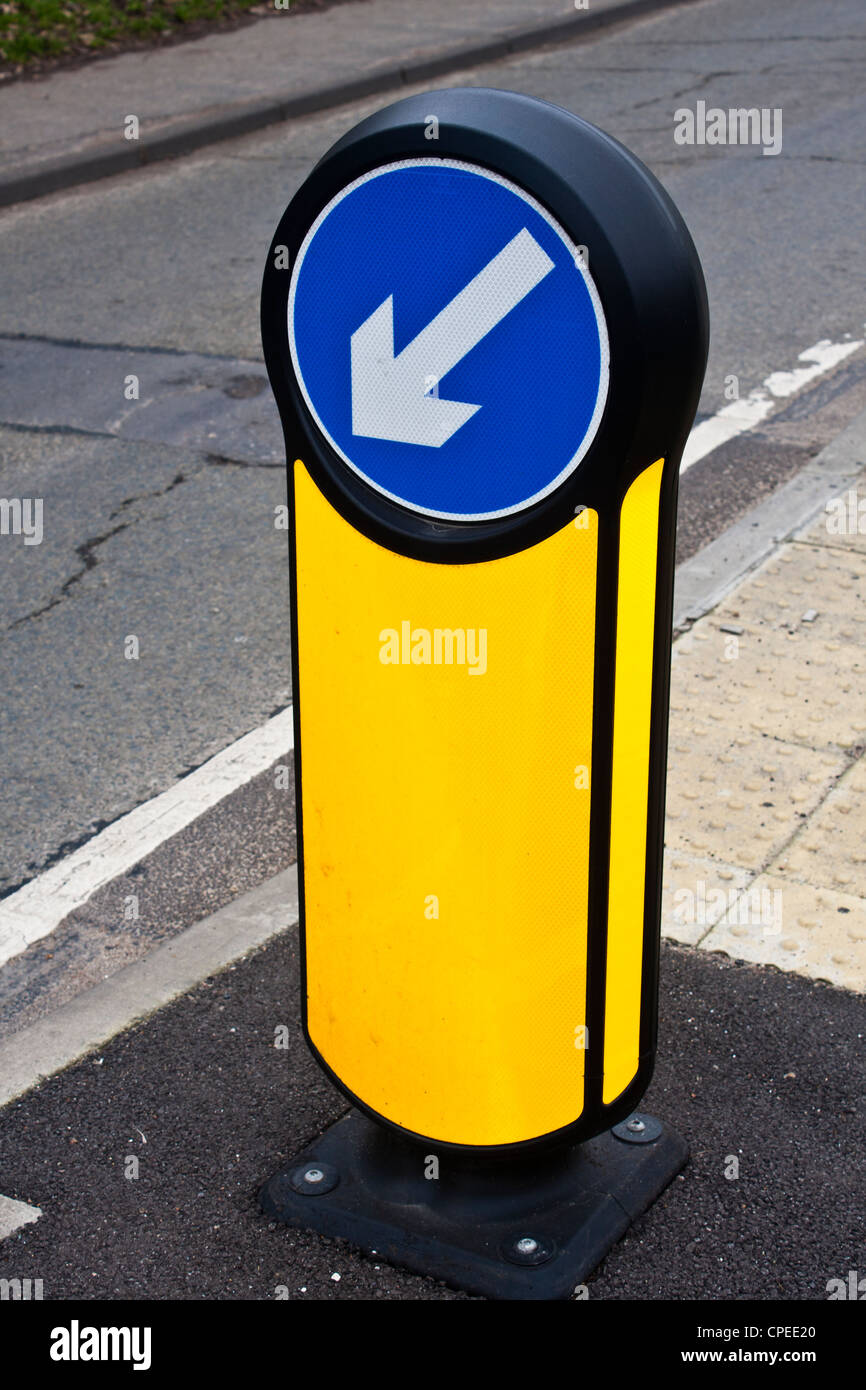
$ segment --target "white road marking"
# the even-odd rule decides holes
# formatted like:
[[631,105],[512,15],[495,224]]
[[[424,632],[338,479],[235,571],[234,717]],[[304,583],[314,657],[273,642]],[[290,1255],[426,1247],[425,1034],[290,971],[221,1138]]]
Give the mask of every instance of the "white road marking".
[[[28,946],[50,934],[72,911],[84,905],[97,890],[122,875],[213,806],[266,769],[294,747],[292,713],[290,707],[217,754],[187,778],[113,823],[89,842],[0,903],[0,966],[25,950]],[[833,343],[825,339],[800,353],[798,360],[806,365],[790,371],[773,373],[745,399],[732,402],[692,430],[681,462],[681,474],[718,446],[757,425],[771,413],[778,399],[789,397],[863,346],[864,339]]]
[[227,747],[174,786],[114,822],[88,842],[0,903],[0,966],[54,930],[69,913],[84,905],[97,890],[124,874],[161,845],[196,820],[199,816],[291,751],[294,745],[291,706]]
[[32,1223],[39,1219],[43,1212],[40,1208],[27,1203],[0,1195],[0,1241],[13,1234],[24,1225]]
[[[292,866],[206,919],[191,926],[137,961],[0,1043],[0,1108],[50,1075],[91,1052],[118,1033],[182,995],[206,978],[298,922],[297,866]],[[690,612],[705,613],[788,534],[802,526],[826,505],[827,496],[861,474],[866,424],[866,410],[814,460],[812,464],[678,569],[674,628]],[[105,836],[148,810],[147,824],[157,819],[153,807],[166,808],[165,828],[172,824],[168,803],[181,788],[194,793],[197,805],[188,805],[185,824],[212,804],[207,791],[218,800],[268,766],[294,744],[291,711],[286,711],[240,740],[173,789],[115,824],[83,849],[92,851]],[[141,858],[141,843],[129,843],[127,865]],[[245,760],[246,773],[236,770],[232,781],[231,763]],[[6,1201],[0,1197],[0,1233]],[[26,1219],[33,1220],[41,1213],[34,1206]],[[222,768],[223,787],[214,771]],[[103,1058],[93,1057],[93,1065],[100,1066]],[[161,834],[149,848],[168,836]],[[119,862],[122,849],[114,848]]]
[[807,384],[830,370],[863,345],[863,340],[853,340],[835,344],[825,339],[799,353],[798,360],[808,365],[791,371],[773,372],[765,379],[762,387],[752,390],[747,397],[732,402],[693,429],[686,444],[680,468],[682,474],[713,450],[733,438],[755,427],[772,412],[778,399],[791,396]]

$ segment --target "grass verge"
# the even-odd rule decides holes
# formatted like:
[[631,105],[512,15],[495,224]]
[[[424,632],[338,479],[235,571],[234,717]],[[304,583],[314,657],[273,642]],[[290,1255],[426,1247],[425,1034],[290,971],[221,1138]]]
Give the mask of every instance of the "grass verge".
[[0,79],[33,74],[104,54],[167,43],[199,35],[213,29],[232,27],[247,20],[285,10],[300,11],[326,8],[339,0],[217,0],[0,0]]

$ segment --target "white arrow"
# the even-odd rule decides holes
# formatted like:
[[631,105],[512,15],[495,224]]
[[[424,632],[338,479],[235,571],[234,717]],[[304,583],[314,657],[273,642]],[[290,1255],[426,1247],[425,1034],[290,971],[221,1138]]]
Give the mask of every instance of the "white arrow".
[[395,359],[394,353],[393,296],[388,297],[351,336],[352,434],[437,448],[442,446],[481,406],[442,399],[429,393],[431,380],[438,382],[473,348],[553,269],[554,263],[524,227]]

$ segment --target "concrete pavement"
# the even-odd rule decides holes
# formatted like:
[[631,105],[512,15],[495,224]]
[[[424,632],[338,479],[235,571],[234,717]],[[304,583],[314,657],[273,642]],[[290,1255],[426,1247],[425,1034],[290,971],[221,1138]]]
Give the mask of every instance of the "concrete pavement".
[[461,0],[438,0],[420,5],[413,0],[357,0],[348,13],[343,5],[320,12],[292,12],[289,5],[249,26],[171,47],[127,54],[52,75],[48,81],[11,84],[0,91],[0,206],[145,165],[299,116],[471,67],[566,39],[588,38],[613,24],[696,0],[597,0],[575,5],[566,0],[489,0],[469,6]]
[[866,851],[863,810],[866,763],[866,415],[862,415],[853,430],[852,456],[865,465],[842,492],[825,499],[817,518],[795,533],[675,642],[672,663],[670,741],[666,822],[665,931],[675,939],[866,992]]

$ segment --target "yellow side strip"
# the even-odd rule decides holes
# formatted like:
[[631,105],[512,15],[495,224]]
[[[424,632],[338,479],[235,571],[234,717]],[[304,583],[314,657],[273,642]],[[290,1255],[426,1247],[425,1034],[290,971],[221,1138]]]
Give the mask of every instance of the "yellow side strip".
[[616,1099],[635,1076],[638,1067],[648,795],[649,757],[659,504],[663,460],[658,460],[631,482],[621,510],[617,618],[609,893],[606,985],[603,1100],[606,1105]]

